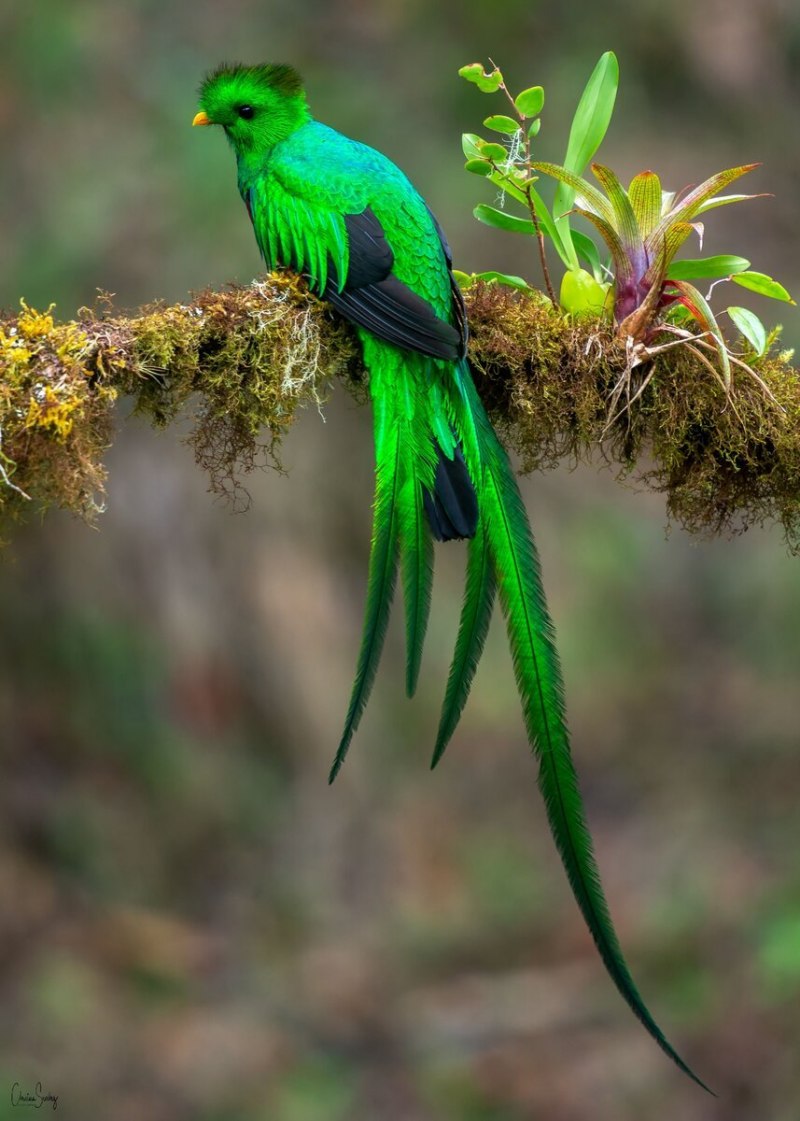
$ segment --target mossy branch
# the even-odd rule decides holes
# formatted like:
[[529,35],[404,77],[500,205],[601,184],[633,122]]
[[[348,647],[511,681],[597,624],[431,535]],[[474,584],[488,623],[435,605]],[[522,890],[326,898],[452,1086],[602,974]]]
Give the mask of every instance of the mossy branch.
[[[276,463],[279,445],[299,406],[322,403],[337,377],[363,397],[365,377],[355,332],[289,274],[272,274],[249,286],[203,292],[187,305],[147,307],[131,318],[117,315],[106,298],[65,324],[23,305],[19,315],[0,315],[0,513],[14,519],[55,503],[90,519],[101,509],[105,475],[102,458],[111,441],[114,403],[121,394],[133,398],[135,411],[162,427],[170,422],[192,401],[194,413],[190,442],[200,464],[210,472],[212,490],[242,497],[241,477],[261,461]],[[697,347],[675,345],[637,366],[610,328],[594,320],[570,321],[546,299],[478,281],[466,291],[471,331],[470,353],[479,390],[506,443],[520,455],[523,472],[589,459],[598,452],[626,478],[636,470],[641,484],[665,492],[669,515],[692,532],[729,532],[774,519],[783,525],[790,548],[800,552],[800,376],[787,352],[759,360],[756,371],[769,392],[743,374],[729,397]],[[631,406],[610,406],[623,383]]]

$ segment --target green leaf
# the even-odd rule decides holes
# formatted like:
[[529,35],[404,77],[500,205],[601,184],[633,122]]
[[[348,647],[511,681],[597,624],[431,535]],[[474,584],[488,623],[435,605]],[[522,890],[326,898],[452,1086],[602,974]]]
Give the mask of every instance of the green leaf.
[[474,274],[474,279],[479,279],[488,282],[496,282],[514,288],[527,291],[532,290],[525,280],[517,276],[506,274],[492,270]]
[[508,158],[508,152],[503,145],[495,142],[485,142],[482,149],[483,156],[496,162],[505,162]]
[[764,296],[793,304],[797,303],[781,284],[765,274],[752,271],[745,271],[733,277],[733,281],[745,288]]
[[483,92],[490,93],[496,92],[502,84],[503,80],[502,74],[498,68],[488,73],[484,69],[482,63],[473,63],[461,67],[458,72],[461,77],[474,84]]
[[592,239],[580,231],[576,230],[571,230],[572,241],[578,256],[584,260],[592,270],[595,279],[599,282],[604,282],[605,273],[603,269],[597,247]]
[[535,235],[535,228],[531,219],[523,219],[512,215],[485,204],[480,204],[473,209],[474,217],[484,224],[500,229],[525,234],[530,236]]
[[767,348],[767,330],[761,320],[751,310],[741,307],[732,306],[725,309],[740,332],[753,348],[757,356],[762,356]]
[[603,140],[612,116],[619,80],[619,69],[616,57],[612,52],[605,52],[598,61],[588,81],[580,100],[572,123],[564,165],[567,169],[581,174],[592,158]]
[[465,170],[472,173],[486,178],[492,174],[492,166],[487,160],[479,159],[470,159],[465,164]]
[[462,136],[462,151],[467,159],[475,158],[481,156],[483,148],[488,141],[476,134],[464,133]]
[[[606,133],[613,111],[619,80],[619,69],[616,57],[612,52],[606,52],[601,56],[590,77],[579,101],[571,126],[564,166],[567,171],[581,175],[599,147]],[[553,204],[553,213],[560,236],[566,248],[571,250],[572,246],[568,213],[572,208],[575,196],[574,189],[566,182],[562,180],[557,188]]]
[[452,269],[452,275],[458,285],[462,290],[470,287],[474,282],[475,278],[475,274],[468,274],[456,269]]
[[[509,173],[493,169],[488,176],[489,180],[502,191],[527,207],[532,203],[542,232],[551,238],[559,254],[567,267],[578,268],[578,259],[571,241],[567,250],[563,245],[548,207],[532,184],[532,180],[527,180],[524,191],[520,186],[515,185]],[[516,222],[523,221],[515,218]],[[494,208],[487,207],[487,211]]]
[[538,118],[533,121],[528,130],[528,137],[531,139],[535,138],[538,134],[540,130],[541,126],[541,118]]
[[539,115],[543,109],[545,97],[543,87],[539,86],[534,86],[523,91],[517,96],[514,103],[517,110],[521,116],[528,118],[535,117]]
[[483,123],[485,127],[498,132],[508,134],[514,134],[520,130],[521,126],[518,121],[504,115],[495,115],[486,118]]
[[744,258],[733,255],[718,255],[699,259],[686,259],[672,262],[667,272],[667,279],[691,280],[696,279],[717,279],[731,276],[736,273],[740,273],[749,268],[750,262]]
[[589,273],[583,269],[567,270],[562,280],[560,295],[560,302],[565,311],[577,316],[590,315],[600,315],[605,312],[610,284],[601,284]]
[[488,178],[491,183],[497,186],[500,190],[527,207],[527,199],[523,191],[519,187],[515,186],[506,174],[493,170]]
[[[513,275],[509,275],[493,270],[469,274],[453,269],[452,275],[462,290],[470,288],[478,281],[483,281],[489,283],[499,283],[520,290],[531,292],[538,292],[528,284],[523,278]],[[544,300],[548,299],[542,293],[538,293]]]

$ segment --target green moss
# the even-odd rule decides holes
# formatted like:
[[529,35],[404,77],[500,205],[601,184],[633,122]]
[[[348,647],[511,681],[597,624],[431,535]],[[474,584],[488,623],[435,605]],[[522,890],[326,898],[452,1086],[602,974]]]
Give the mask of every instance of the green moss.
[[[472,333],[471,354],[480,391],[508,445],[519,454],[524,473],[553,465],[561,459],[590,461],[598,452],[626,478],[639,466],[641,484],[665,493],[670,517],[692,533],[738,533],[753,525],[775,520],[783,526],[790,549],[800,552],[800,373],[791,366],[791,351],[759,361],[757,372],[768,392],[747,372],[734,365],[734,391],[728,396],[710,368],[689,345],[676,346],[629,370],[625,348],[603,321],[573,322],[546,303],[497,285],[475,285],[466,292]],[[616,388],[627,378],[626,390],[612,407]]]
[[[365,376],[355,333],[294,276],[273,273],[251,286],[201,292],[188,305],[151,305],[132,317],[115,316],[106,302],[69,323],[56,324],[51,314],[23,307],[17,316],[0,316],[0,512],[14,517],[54,503],[89,518],[99,509],[104,479],[102,457],[110,439],[113,402],[120,393],[133,397],[136,411],[161,427],[189,409],[194,422],[188,439],[215,492],[246,498],[241,479],[259,463],[279,464],[280,443],[301,406],[322,404],[334,378],[341,378],[359,401],[366,400]],[[728,396],[697,348],[682,344],[631,367],[628,353],[606,322],[570,319],[544,299],[497,284],[477,282],[466,291],[471,331],[470,354],[478,388],[505,442],[520,455],[523,472],[601,455],[625,477],[638,470],[641,484],[665,492],[669,515],[692,532],[735,532],[765,521],[780,521],[791,548],[800,552],[800,376],[787,352],[761,359],[756,372],[767,388],[734,365],[734,392]]]
[[333,378],[360,363],[356,341],[346,326],[330,317],[299,280],[286,274],[274,274],[246,288],[230,288],[220,292],[204,291],[188,306],[151,308],[130,323],[133,334],[133,378],[125,387],[136,396],[136,409],[159,425],[168,424],[192,398],[195,404],[194,424],[189,440],[199,464],[209,472],[212,491],[246,497],[240,478],[261,462],[279,466],[279,445],[300,406],[322,404]]

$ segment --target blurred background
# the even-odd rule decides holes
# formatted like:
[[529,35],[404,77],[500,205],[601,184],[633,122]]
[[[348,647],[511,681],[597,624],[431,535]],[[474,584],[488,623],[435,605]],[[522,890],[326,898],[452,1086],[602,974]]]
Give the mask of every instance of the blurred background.
[[[662,499],[619,485],[601,464],[524,479],[564,665],[575,753],[609,901],[634,977],[669,1038],[721,1097],[711,1100],[668,1064],[617,996],[589,940],[549,838],[523,731],[502,625],[497,617],[462,725],[438,771],[427,769],[458,616],[465,559],[459,545],[438,550],[433,614],[419,696],[404,700],[401,613],[396,611],[374,696],[338,783],[326,786],[357,655],[369,544],[372,458],[370,414],[337,390],[324,415],[305,413],[284,446],[285,477],[271,471],[250,479],[252,508],[241,516],[211,498],[177,427],[156,435],[120,406],[105,513],[95,531],[57,513],[15,532],[0,562],[0,1119],[13,1116],[11,1085],[57,1094],[60,1116],[118,1121],[636,1121],[796,1120],[800,1106],[800,752],[800,565],[771,526],[728,541],[700,542],[666,526]],[[744,187],[776,196],[708,215],[706,251],[739,253],[798,293],[800,10],[789,0],[606,1],[480,0],[41,1],[0,7],[0,306],[56,304],[65,318],[104,288],[122,308],[257,274],[260,265],[223,136],[190,128],[199,78],[222,59],[293,61],[306,75],[312,107],[329,123],[380,148],[409,171],[448,231],[458,267],[539,275],[527,244],[477,225],[470,212],[489,188],[462,171],[459,136],[501,107],[455,76],[459,65],[492,56],[515,89],[541,82],[548,95],[539,153],[559,160],[578,93],[602,50],[616,50],[623,72],[617,114],[601,154],[624,178],[651,166],[674,188],[750,159],[765,163]],[[783,312],[788,344],[800,344],[796,309],[752,304],[771,323]]]

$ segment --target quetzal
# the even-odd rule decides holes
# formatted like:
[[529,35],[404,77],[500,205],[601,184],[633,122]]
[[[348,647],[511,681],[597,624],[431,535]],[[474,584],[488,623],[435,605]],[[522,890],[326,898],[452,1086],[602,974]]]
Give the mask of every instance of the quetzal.
[[306,277],[310,288],[355,325],[362,344],[374,414],[376,473],[374,515],[363,636],[349,708],[330,779],[337,774],[366,704],[377,669],[398,571],[402,573],[407,637],[406,689],[411,696],[417,683],[431,596],[433,540],[468,539],[466,589],[434,754],[436,763],[453,733],[466,700],[485,639],[496,591],[503,608],[528,737],[539,763],[539,782],[553,834],[577,901],[604,962],[619,991],[657,1043],[688,1075],[700,1081],[672,1048],[643,1003],[623,958],[599,879],[572,760],[564,710],[561,674],[531,531],[515,477],[476,392],[467,358],[467,323],[463,299],[452,274],[450,249],[435,217],[405,175],[384,155],[312,119],[298,72],[286,65],[221,66],[203,81],[193,125],[221,125],[236,154],[239,188],[267,268],[287,267]]

